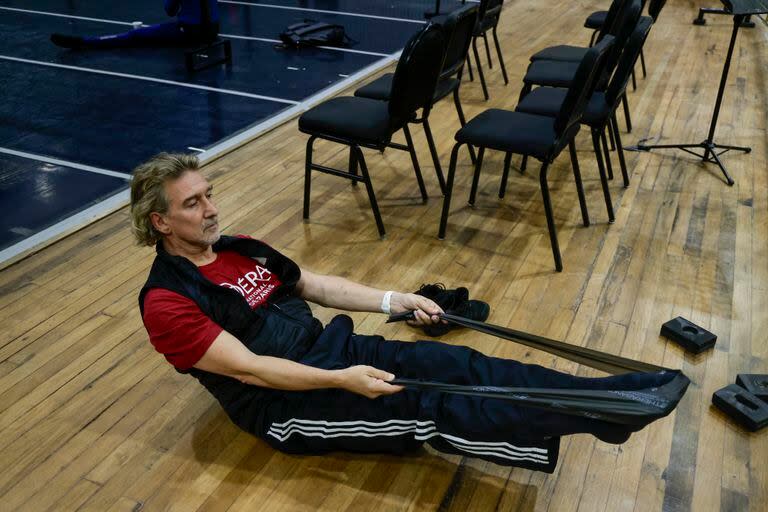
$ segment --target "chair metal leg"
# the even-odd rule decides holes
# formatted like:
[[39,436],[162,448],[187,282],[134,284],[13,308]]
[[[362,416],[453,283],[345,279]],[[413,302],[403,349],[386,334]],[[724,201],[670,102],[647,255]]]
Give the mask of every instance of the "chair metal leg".
[[[606,137],[606,126],[601,131],[601,138],[604,152],[607,171],[607,175],[609,180],[613,180],[614,176],[613,173],[612,164],[610,156],[610,152],[608,148],[608,145]],[[607,125],[611,125],[608,122]]]
[[456,143],[452,150],[447,179],[445,197],[444,195],[443,205],[439,227],[438,236],[439,240],[444,240],[446,232],[448,214],[450,209],[450,205],[453,185],[457,162],[458,152],[463,143]]
[[590,222],[581,176],[575,146],[575,144],[572,139],[569,144],[569,149],[573,172],[576,185],[583,223],[585,227],[589,226]]
[[502,178],[500,185],[498,197],[503,200],[505,194],[509,171],[511,163],[512,153],[508,151],[505,156],[503,173]]
[[469,199],[468,203],[473,206],[474,206],[476,198],[476,194],[478,186],[480,173],[482,165],[485,149],[484,147],[480,147],[478,151],[477,159],[475,164],[472,185]]
[[313,148],[313,144],[316,138],[315,136],[311,136],[307,142],[305,157],[305,177],[304,190],[303,213],[303,219],[309,219],[310,200],[311,178],[311,172]]
[[423,122],[429,149],[434,163],[435,171],[442,194],[445,195],[445,182],[441,166],[428,119],[425,118]]
[[613,123],[612,123],[614,134],[616,141],[617,151],[618,155],[625,188],[629,186],[629,178],[625,161],[623,149],[618,128],[615,111],[612,116]]
[[522,175],[525,171],[527,167],[527,165],[528,155],[523,155],[521,162],[520,172]]
[[643,78],[647,78],[646,65],[645,65],[643,49],[641,47],[640,53],[641,69],[642,67]]
[[354,148],[357,154],[356,158],[359,164],[360,169],[365,185],[380,237],[385,238],[386,234],[384,226],[379,209],[370,178],[365,160],[362,152],[356,144]]
[[403,130],[406,140],[408,151],[411,157],[414,170],[423,202],[427,201],[428,197],[421,172],[411,134],[409,129],[408,124],[404,124]]
[[540,184],[549,234],[556,271],[561,272],[563,268],[562,262],[556,230],[546,175],[550,163],[546,160],[542,165],[540,172]]
[[476,45],[476,38],[473,38],[472,41],[473,52],[475,60],[477,67],[478,75],[480,79],[481,84],[485,100],[489,100],[489,96],[480,60],[478,51]]
[[459,93],[458,94],[459,89],[458,88],[453,91],[453,96],[454,102],[459,120],[462,127],[466,125],[466,120],[460,100]]
[[500,47],[500,44],[497,35],[496,27],[494,25],[492,32],[497,53],[505,85],[508,85],[509,82],[503,58]]
[[593,128],[591,131],[594,151],[598,166],[601,184],[604,197],[609,220],[609,224],[615,222],[615,217],[609,188],[602,154],[600,147],[600,138],[599,131]]
[[609,126],[608,130],[608,134],[611,148],[611,152],[616,150],[615,142],[613,134],[612,123],[613,122],[611,118],[609,118],[608,126]]
[[492,69],[492,63],[489,45],[486,32],[483,32],[482,37],[484,41],[485,51],[486,49],[487,60],[489,65],[489,69]]
[[626,94],[623,94],[622,97],[623,110],[627,128],[627,132],[631,134],[632,128],[631,119],[630,115],[630,111]]
[[474,81],[473,70],[472,71],[471,59],[469,55],[467,55],[466,62],[467,67],[470,81]]
[[[356,154],[354,150],[350,146],[348,169],[350,174],[357,175],[358,171],[356,159]],[[358,183],[357,179],[351,181],[352,186],[356,187]]]
[[[462,127],[466,125],[466,121],[461,104],[459,94],[459,88],[456,88],[453,92],[454,103],[456,107],[457,113]],[[473,146],[468,145],[471,162],[474,164],[476,160],[475,152]]]
[[633,91],[635,91],[637,90],[636,77],[634,69],[634,67],[631,71],[631,75]]

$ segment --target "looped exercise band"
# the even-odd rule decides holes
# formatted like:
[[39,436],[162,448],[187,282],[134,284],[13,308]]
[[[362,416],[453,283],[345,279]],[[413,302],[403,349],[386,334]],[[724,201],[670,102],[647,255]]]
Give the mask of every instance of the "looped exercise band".
[[[668,373],[670,378],[661,385],[644,389],[628,390],[562,389],[458,385],[409,379],[395,379],[390,383],[409,387],[458,394],[507,400],[521,405],[541,408],[573,415],[590,417],[615,423],[631,425],[644,425],[669,414],[677,405],[684,394],[690,381],[681,371],[662,367],[582,347],[575,346],[556,340],[504,327],[468,319],[443,312],[440,317],[447,322],[529,346],[613,374],[621,374],[633,372],[660,373],[660,377]],[[392,322],[413,319],[413,311],[390,316],[388,322]]]

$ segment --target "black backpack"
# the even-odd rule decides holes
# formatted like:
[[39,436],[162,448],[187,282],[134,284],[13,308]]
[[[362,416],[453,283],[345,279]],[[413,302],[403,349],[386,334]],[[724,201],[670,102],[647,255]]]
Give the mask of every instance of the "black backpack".
[[285,31],[280,34],[280,38],[286,47],[297,49],[305,47],[324,46],[345,46],[352,41],[346,34],[343,26],[336,24],[331,24],[309,20],[305,20],[304,22],[291,25],[287,27]]

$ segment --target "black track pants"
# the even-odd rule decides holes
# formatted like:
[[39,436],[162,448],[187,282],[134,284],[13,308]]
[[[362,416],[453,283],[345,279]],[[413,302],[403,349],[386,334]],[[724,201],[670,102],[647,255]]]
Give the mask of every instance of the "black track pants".
[[[533,408],[517,406],[503,400],[407,389],[396,394],[370,399],[338,388],[297,392],[277,392],[265,404],[260,435],[277,449],[291,453],[316,454],[335,451],[401,453],[417,449],[424,441],[441,451],[482,458],[499,464],[517,466],[551,472],[556,465],[560,435],[589,432],[606,441],[617,443],[625,441],[632,432],[630,427]],[[632,374],[603,378],[580,378],[538,366],[489,357],[469,348],[428,341],[412,343],[385,340],[381,337],[353,335],[350,317],[338,316],[331,322],[309,352],[299,362],[311,366],[328,369],[339,369],[358,364],[369,365],[392,373],[399,377],[439,381],[453,384],[594,389],[635,389],[645,387],[653,374]]]

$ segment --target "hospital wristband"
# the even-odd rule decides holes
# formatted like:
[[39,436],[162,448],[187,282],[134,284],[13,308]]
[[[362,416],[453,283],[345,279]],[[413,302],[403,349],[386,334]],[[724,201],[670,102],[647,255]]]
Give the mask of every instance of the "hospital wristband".
[[394,292],[392,291],[386,291],[383,297],[380,308],[383,313],[389,315],[391,314],[391,297]]

